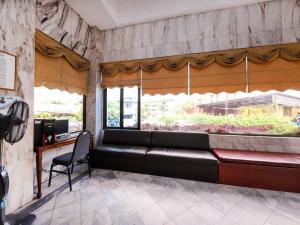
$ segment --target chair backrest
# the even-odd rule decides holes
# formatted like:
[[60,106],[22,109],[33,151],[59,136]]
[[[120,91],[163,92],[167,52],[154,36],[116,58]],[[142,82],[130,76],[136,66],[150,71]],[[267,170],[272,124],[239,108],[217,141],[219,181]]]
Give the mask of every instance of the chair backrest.
[[75,162],[85,158],[89,152],[90,145],[91,141],[91,133],[88,131],[82,131],[78,136],[75,143],[73,151],[72,160],[72,162]]

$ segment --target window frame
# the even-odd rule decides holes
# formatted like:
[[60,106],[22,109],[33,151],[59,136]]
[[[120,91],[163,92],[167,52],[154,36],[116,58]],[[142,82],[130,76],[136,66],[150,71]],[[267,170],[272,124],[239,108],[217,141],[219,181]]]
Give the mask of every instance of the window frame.
[[137,87],[138,95],[137,115],[137,127],[124,127],[124,88],[127,88],[124,86],[122,86],[117,88],[121,89],[120,90],[120,126],[118,127],[111,127],[107,126],[107,88],[104,88],[103,91],[103,129],[123,129],[136,130],[140,130],[141,128],[141,89],[138,85]]

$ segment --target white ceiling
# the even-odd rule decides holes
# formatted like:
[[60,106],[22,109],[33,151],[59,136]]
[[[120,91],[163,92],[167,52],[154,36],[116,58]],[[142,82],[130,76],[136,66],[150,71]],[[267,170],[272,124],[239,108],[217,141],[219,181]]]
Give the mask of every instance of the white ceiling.
[[100,29],[108,29],[123,26],[147,22],[167,18],[214,10],[219,9],[251,4],[259,2],[269,1],[271,0],[84,0],[64,0],[92,26],[96,26]]

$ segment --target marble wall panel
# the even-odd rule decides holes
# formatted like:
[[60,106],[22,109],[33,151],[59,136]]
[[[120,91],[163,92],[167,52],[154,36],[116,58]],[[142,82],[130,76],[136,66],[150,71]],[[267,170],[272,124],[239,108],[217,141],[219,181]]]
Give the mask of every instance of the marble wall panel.
[[300,143],[300,139],[296,137],[281,137],[259,136],[253,136],[231,135],[226,135],[210,134],[209,139],[211,148],[230,149],[242,150],[253,151],[272,152],[293,153],[300,153],[299,145]]
[[[193,53],[206,52],[249,47],[297,42],[300,37],[300,4],[295,0],[276,0],[267,2],[232,8],[218,10],[196,14],[167,19],[135,25],[123,27],[112,30],[104,30],[105,39],[103,46],[101,61],[106,62],[147,58]],[[123,52],[121,58],[119,52]]]
[[7,95],[19,97],[28,103],[30,113],[28,127],[24,137],[21,141],[13,145],[6,143],[3,146],[3,161],[6,167],[10,177],[10,187],[7,199],[7,212],[11,212],[29,202],[33,199],[33,166],[34,162],[33,143],[33,97],[34,75],[34,43],[35,21],[35,0],[2,0],[0,3],[0,50],[10,53],[17,56],[17,68],[16,87],[14,91],[10,91],[0,90],[0,95]]
[[88,48],[91,27],[87,23],[67,4],[61,0],[36,0],[36,19],[39,29],[43,32],[49,35],[57,41],[63,44],[67,47],[73,50],[84,57],[86,53],[86,48]]

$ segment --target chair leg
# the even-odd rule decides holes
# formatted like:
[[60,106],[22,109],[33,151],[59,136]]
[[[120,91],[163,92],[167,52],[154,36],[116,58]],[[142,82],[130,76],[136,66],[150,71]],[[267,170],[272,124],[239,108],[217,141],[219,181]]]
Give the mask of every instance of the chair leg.
[[68,172],[68,176],[69,182],[70,191],[72,191],[72,186],[71,179],[71,175],[69,167],[67,167]]
[[71,172],[72,175],[73,173],[74,163],[72,163]]
[[51,165],[49,177],[48,186],[49,188],[51,185],[52,174],[53,166],[54,166],[53,163]]
[[88,166],[89,177],[91,177],[91,169],[89,161],[87,162]]

